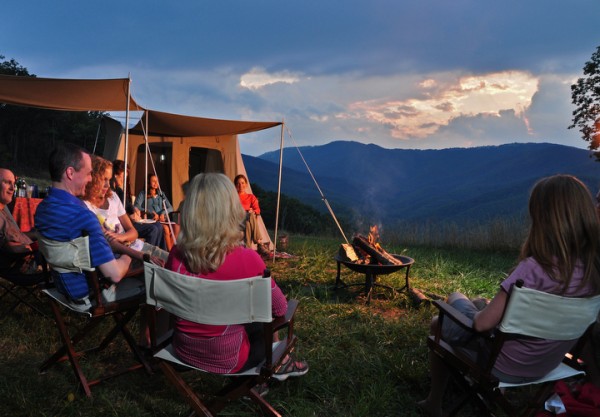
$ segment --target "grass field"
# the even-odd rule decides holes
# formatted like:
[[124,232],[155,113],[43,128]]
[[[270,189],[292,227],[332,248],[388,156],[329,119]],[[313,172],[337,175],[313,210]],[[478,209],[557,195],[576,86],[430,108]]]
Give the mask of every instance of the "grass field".
[[[275,278],[288,297],[301,300],[295,328],[300,340],[298,355],[309,361],[311,369],[305,377],[272,384],[267,398],[283,415],[300,417],[317,416],[418,416],[415,402],[425,396],[429,387],[426,336],[433,310],[425,302],[418,305],[404,292],[398,293],[377,288],[370,305],[366,305],[362,285],[334,291],[336,264],[333,258],[340,244],[339,239],[290,236],[289,252],[297,257],[268,264]],[[78,391],[72,371],[68,363],[56,366],[43,375],[37,374],[39,365],[58,343],[58,334],[51,321],[32,314],[28,310],[20,309],[0,323],[0,416],[186,416],[188,411],[186,404],[160,373],[149,376],[141,372],[119,377],[93,388],[93,399],[88,399]],[[445,294],[458,290],[469,295],[491,297],[516,260],[517,250],[500,252],[383,245],[390,252],[404,254],[415,259],[410,275],[410,285],[428,294]],[[86,370],[92,373],[118,362],[115,358],[131,359],[117,343],[102,357],[83,358]],[[241,401],[224,411],[223,416],[255,416],[253,404]],[[188,374],[198,386],[214,389],[222,379]],[[379,277],[381,281],[392,286],[402,286],[405,274],[401,272]],[[346,283],[364,283],[364,276],[342,268],[342,278]],[[6,308],[8,301],[0,299],[0,308]]]

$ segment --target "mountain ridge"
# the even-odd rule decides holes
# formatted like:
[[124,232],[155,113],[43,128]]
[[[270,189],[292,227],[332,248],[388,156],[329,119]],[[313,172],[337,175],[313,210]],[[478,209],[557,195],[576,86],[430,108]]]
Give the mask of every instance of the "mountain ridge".
[[[452,148],[437,150],[386,149],[373,144],[368,145],[347,141],[337,141],[322,145],[299,148],[322,191],[336,213],[355,218],[368,218],[372,221],[396,222],[485,221],[500,217],[523,216],[526,212],[529,190],[539,178],[559,173],[575,175],[585,183],[595,195],[600,178],[600,167],[590,155],[588,150],[550,143],[518,143],[470,148]],[[284,149],[282,191],[324,212],[325,205],[296,149]],[[277,191],[279,150],[254,157],[243,155],[250,180],[268,191]]]

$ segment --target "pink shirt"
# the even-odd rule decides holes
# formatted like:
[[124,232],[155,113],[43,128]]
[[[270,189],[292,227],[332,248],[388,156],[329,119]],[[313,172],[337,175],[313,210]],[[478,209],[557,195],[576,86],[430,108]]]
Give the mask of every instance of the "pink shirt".
[[[180,359],[185,362],[210,372],[221,373],[233,373],[239,370],[246,362],[250,347],[249,341],[243,325],[218,326],[201,324],[177,318],[176,322],[174,342],[175,350]],[[184,258],[175,245],[172,250],[166,264],[167,269],[186,275],[216,280],[230,280],[246,278],[263,275],[266,266],[261,258],[255,251],[240,246],[231,251],[226,257],[224,263],[214,272],[206,274],[195,274],[188,271],[186,267]],[[273,279],[272,281],[272,308],[273,316],[283,316],[287,309],[287,300]]]

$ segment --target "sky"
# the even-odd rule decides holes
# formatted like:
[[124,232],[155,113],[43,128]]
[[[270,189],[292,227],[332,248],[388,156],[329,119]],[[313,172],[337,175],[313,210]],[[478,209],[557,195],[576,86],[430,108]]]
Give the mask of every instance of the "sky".
[[[573,108],[570,87],[582,74],[582,68],[600,44],[600,0],[416,0],[253,0],[167,0],[85,1],[10,0],[3,2],[1,17],[0,55],[16,61],[38,77],[61,78],[132,78],[132,96],[144,107],[165,112],[221,119],[285,122],[285,144],[295,146],[321,145],[337,140],[350,140],[389,148],[426,149],[484,146],[518,142],[549,142],[584,148],[587,144],[576,129],[569,129]],[[271,130],[239,136],[242,153],[255,156],[279,148],[280,130]]]

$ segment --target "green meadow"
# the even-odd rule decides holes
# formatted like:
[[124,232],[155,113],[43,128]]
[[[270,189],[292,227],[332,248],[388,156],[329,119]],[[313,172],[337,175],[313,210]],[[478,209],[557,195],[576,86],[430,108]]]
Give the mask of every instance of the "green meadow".
[[[311,367],[307,376],[271,384],[268,399],[283,415],[300,417],[317,416],[418,416],[415,402],[425,396],[429,387],[426,339],[429,322],[434,312],[427,300],[419,303],[405,291],[397,292],[377,286],[367,306],[363,284],[335,290],[336,263],[333,258],[341,243],[337,238],[291,236],[287,251],[295,257],[268,263],[273,275],[288,297],[300,300],[295,329],[300,339],[298,355],[308,361]],[[38,374],[38,366],[58,346],[58,334],[52,322],[20,307],[0,323],[0,415],[21,416],[187,416],[189,411],[184,401],[160,372],[148,375],[140,371],[109,380],[93,388],[93,398],[87,398],[78,390],[73,373],[68,362],[54,367],[44,374]],[[384,244],[389,252],[403,254],[416,259],[410,271],[410,286],[432,297],[458,290],[470,296],[492,297],[501,281],[516,261],[517,250],[478,250],[466,248],[438,248]],[[105,354],[83,358],[84,369],[91,375],[130,357],[119,340]],[[198,389],[214,390],[222,384],[222,378],[186,373]],[[256,410],[251,403],[240,401],[225,409],[222,416],[253,416]],[[396,288],[404,284],[404,271],[378,277],[380,282]],[[342,267],[342,279],[347,283],[364,283],[364,276]],[[0,306],[6,308],[8,300],[2,299]],[[137,332],[137,319],[132,327]]]

